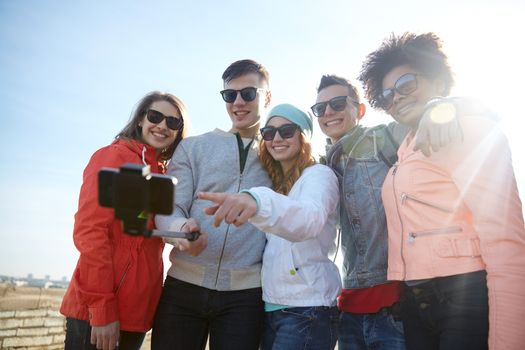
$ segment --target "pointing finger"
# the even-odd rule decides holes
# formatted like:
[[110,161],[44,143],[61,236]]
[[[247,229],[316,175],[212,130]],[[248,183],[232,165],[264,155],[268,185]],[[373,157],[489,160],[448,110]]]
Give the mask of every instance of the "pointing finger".
[[199,199],[201,199],[211,201],[219,205],[223,203],[227,196],[227,194],[225,193],[202,192],[201,192],[200,191],[197,195]]

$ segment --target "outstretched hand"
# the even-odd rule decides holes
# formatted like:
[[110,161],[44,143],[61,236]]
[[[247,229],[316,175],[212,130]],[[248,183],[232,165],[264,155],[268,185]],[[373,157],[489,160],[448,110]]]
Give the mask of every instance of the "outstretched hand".
[[213,202],[213,205],[204,209],[204,213],[208,215],[214,215],[214,226],[218,227],[222,221],[228,224],[233,224],[237,227],[242,225],[257,212],[257,204],[254,198],[250,195],[246,193],[224,193],[198,192],[198,198]]
[[454,104],[450,102],[438,102],[426,110],[419,124],[414,150],[421,150],[424,155],[428,157],[433,152],[437,152],[441,148],[458,139],[462,139],[463,135]]

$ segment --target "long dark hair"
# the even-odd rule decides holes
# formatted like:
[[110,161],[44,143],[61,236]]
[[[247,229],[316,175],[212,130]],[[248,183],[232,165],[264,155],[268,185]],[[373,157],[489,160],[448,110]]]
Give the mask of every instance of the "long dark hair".
[[165,93],[157,91],[154,91],[149,93],[140,100],[134,110],[127,125],[116,135],[116,139],[130,139],[144,142],[142,138],[142,127],[139,125],[145,116],[147,111],[154,102],[161,101],[166,101],[175,107],[183,120],[184,124],[181,130],[179,130],[173,143],[162,151],[159,155],[159,161],[168,161],[172,156],[175,149],[181,140],[187,136],[188,117],[186,108],[181,100],[175,96],[169,93]]

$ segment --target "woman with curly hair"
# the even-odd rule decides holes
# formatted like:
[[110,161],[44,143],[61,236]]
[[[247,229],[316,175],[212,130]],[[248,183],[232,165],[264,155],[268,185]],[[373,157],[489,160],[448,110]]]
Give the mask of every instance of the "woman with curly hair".
[[382,194],[388,226],[388,279],[405,281],[405,294],[401,301],[401,310],[408,349],[522,349],[525,339],[522,322],[525,318],[525,233],[521,202],[519,197],[507,140],[494,120],[474,115],[462,115],[458,120],[464,136],[426,157],[419,151],[414,151],[414,144],[422,115],[428,115],[433,121],[445,123],[453,118],[455,111],[454,99],[442,97],[448,95],[453,83],[453,76],[439,38],[433,33],[420,34],[406,33],[400,36],[393,35],[368,56],[362,67],[360,79],[364,84],[366,95],[372,106],[384,110],[400,123],[409,126],[411,130],[398,150],[398,161],[390,170],[383,185]]
[[337,338],[338,314],[336,299],[342,287],[338,268],[328,257],[335,247],[337,206],[339,198],[338,182],[332,170],[324,165],[316,164],[312,156],[310,141],[312,130],[312,121],[306,113],[289,104],[280,104],[271,110],[265,126],[261,130],[260,160],[272,179],[273,188],[259,187],[242,190],[239,194],[217,193],[200,193],[199,198],[212,201],[215,205],[207,209],[207,214],[214,216],[216,226],[223,220],[238,226],[249,222],[267,234],[267,244],[263,256],[262,279],[263,298],[266,312],[262,349],[334,349]]

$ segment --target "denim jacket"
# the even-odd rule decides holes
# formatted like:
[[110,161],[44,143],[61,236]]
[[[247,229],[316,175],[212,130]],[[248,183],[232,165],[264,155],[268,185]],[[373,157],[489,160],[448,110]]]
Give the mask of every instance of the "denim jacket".
[[341,246],[343,257],[343,285],[344,289],[365,288],[387,282],[388,237],[386,220],[381,195],[381,189],[388,170],[396,162],[398,145],[407,133],[408,129],[396,123],[369,128],[358,126],[353,128],[329,149],[326,159],[327,165],[331,167],[337,175],[340,186],[340,212]]

